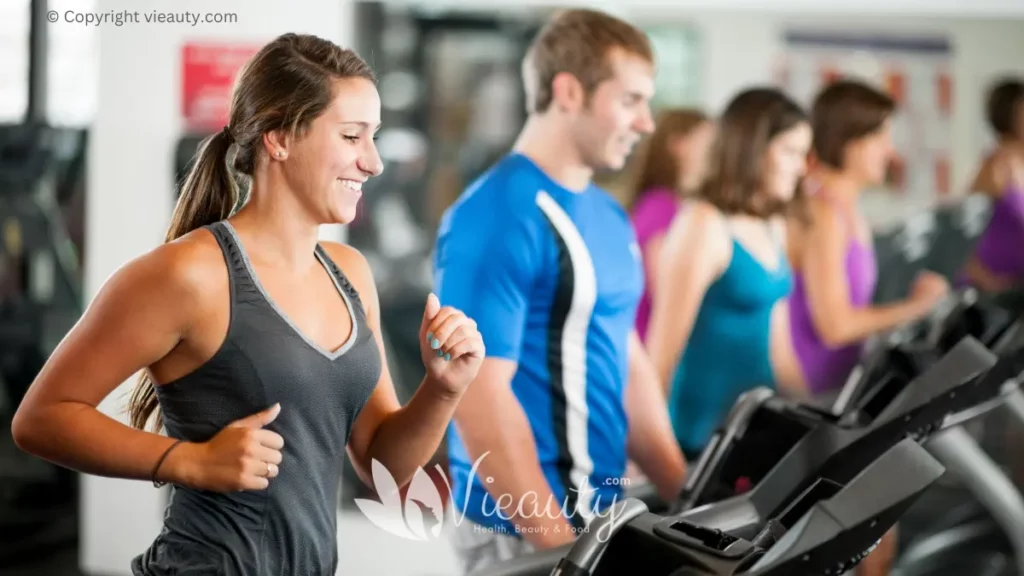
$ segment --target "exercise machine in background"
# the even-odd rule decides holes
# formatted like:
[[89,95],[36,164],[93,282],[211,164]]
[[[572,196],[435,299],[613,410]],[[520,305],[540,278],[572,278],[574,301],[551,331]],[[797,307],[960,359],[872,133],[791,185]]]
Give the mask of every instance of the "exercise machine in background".
[[[901,344],[876,356],[879,368],[866,370],[860,392],[849,400],[845,409],[835,413],[775,396],[769,389],[757,389],[741,397],[702,455],[679,502],[672,506],[669,516],[676,521],[719,531],[731,538],[757,543],[774,524],[787,532],[795,518],[791,505],[809,494],[826,500],[849,484],[884,453],[908,437],[919,443],[927,441],[951,416],[973,408],[995,396],[1006,377],[997,370],[999,358],[968,333],[947,350],[914,349]],[[482,572],[490,576],[516,574],[522,576],[546,573],[567,550],[560,549],[512,560]]]
[[[973,335],[999,356],[999,366],[990,382],[993,388],[982,393],[993,396],[990,400],[950,418],[947,428],[930,439],[925,446],[949,471],[948,481],[939,483],[908,514],[899,558],[893,572],[894,576],[937,576],[963,574],[1006,576],[1024,573],[1024,499],[1005,462],[1018,453],[1012,442],[989,442],[987,447],[982,446],[985,436],[1007,438],[1009,432],[1024,432],[1024,394],[1020,389],[1024,366],[1024,293],[1018,292],[982,296],[968,289],[958,296],[950,312],[925,330],[924,340],[941,349],[960,336]],[[980,433],[971,433],[972,424],[981,423]]]
[[748,539],[683,516],[663,516],[649,512],[641,501],[634,499],[621,500],[594,521],[569,549],[551,560],[552,552],[522,558],[485,571],[490,576],[590,576],[637,574],[657,576],[796,576],[837,575],[853,568],[866,556],[888,529],[895,524],[908,507],[944,473],[943,467],[912,439],[905,439],[886,450],[845,484],[815,476],[807,489],[788,498],[781,513]]
[[10,421],[24,394],[55,347],[79,318],[82,312],[81,271],[78,255],[81,243],[74,241],[67,222],[80,220],[74,217],[66,218],[63,208],[80,201],[84,178],[85,135],[83,131],[53,128],[43,124],[0,125],[0,565],[13,565],[24,559],[35,558],[56,546],[74,542],[77,537],[77,474],[17,451],[10,434]]

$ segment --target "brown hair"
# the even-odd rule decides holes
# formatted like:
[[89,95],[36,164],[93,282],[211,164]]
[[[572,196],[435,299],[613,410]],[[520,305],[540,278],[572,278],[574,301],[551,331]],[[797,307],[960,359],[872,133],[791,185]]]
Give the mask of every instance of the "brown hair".
[[680,165],[679,159],[671,150],[672,139],[680,137],[686,137],[708,120],[708,116],[698,109],[670,109],[660,112],[656,120],[656,129],[637,156],[638,168],[635,181],[632,189],[634,202],[648,191],[657,188],[666,188],[675,190],[678,186],[679,175],[685,167]]
[[589,96],[599,84],[608,79],[612,73],[607,63],[607,55],[614,49],[620,49],[654,63],[653,49],[646,34],[631,24],[600,11],[584,9],[572,9],[559,12],[540,30],[532,42],[523,61],[522,73],[526,94],[527,112],[532,113],[544,113],[552,102],[552,83],[557,73],[568,72],[579,80]]
[[[242,200],[236,176],[241,175],[245,181],[253,176],[259,156],[264,154],[262,136],[267,132],[282,131],[299,138],[307,132],[312,122],[328,108],[334,97],[334,79],[361,78],[377,83],[373,70],[357,54],[318,37],[288,33],[280,36],[263,47],[240,71],[232,96],[229,124],[223,130],[203,140],[195,161],[184,183],[164,241],[169,242],[203,226],[228,218],[239,208]],[[133,390],[128,405],[130,423],[135,428],[144,429],[151,415],[157,412],[154,428],[159,430],[162,426],[154,384],[145,372]],[[236,148],[234,157],[227,157],[233,143]]]
[[709,162],[709,174],[698,195],[726,214],[746,214],[764,218],[783,212],[787,204],[761,193],[764,178],[763,169],[769,146],[774,138],[808,120],[805,112],[792,100],[779,90],[772,88],[753,88],[741,92],[728,105],[718,121],[718,133]]
[[873,133],[880,129],[896,108],[894,100],[885,94],[865,84],[851,80],[840,80],[824,88],[816,98],[811,112],[813,136],[813,145],[816,159],[822,163],[836,169],[843,169],[843,157],[846,146],[853,141]]
[[1024,101],[1024,83],[1020,80],[1007,78],[997,82],[989,92],[986,107],[986,117],[993,130],[1000,136],[1006,137],[1015,135],[1017,117],[1020,113],[1020,108]]

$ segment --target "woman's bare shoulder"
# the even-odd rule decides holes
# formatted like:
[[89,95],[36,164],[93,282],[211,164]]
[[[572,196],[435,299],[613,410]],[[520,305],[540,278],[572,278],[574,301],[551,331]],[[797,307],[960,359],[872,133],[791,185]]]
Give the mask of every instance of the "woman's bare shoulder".
[[196,301],[210,296],[226,283],[228,277],[226,261],[215,237],[208,230],[198,229],[175,240],[161,244],[124,264],[115,271],[104,285],[103,289],[129,290],[157,296],[177,297],[194,305]]

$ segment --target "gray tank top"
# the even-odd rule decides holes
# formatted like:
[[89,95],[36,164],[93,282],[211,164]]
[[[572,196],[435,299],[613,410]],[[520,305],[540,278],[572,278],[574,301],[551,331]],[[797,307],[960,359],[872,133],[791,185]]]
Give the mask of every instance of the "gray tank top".
[[351,426],[374,389],[382,370],[381,359],[357,292],[321,246],[316,247],[316,256],[332,277],[354,323],[349,340],[337,351],[325,350],[303,335],[273,302],[259,282],[233,228],[225,221],[207,226],[223,250],[230,274],[230,325],[222,346],[208,362],[184,377],[156,388],[168,436],[195,442],[206,441],[231,422],[280,403],[282,411],[267,428],[284,437],[283,458],[279,473],[266,490],[220,494],[173,485],[161,532],[151,547],[132,561],[135,576],[281,576],[334,576],[338,562],[336,526],[339,484]]

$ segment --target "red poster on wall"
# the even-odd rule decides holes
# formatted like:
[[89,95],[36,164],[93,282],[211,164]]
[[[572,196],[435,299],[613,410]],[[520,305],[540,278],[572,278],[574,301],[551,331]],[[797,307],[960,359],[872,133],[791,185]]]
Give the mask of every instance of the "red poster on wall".
[[898,71],[889,71],[886,75],[886,85],[887,91],[892,98],[899,104],[905,103],[907,95],[906,92],[906,79],[902,72]]
[[820,69],[822,80],[822,86],[827,86],[842,79],[843,75],[834,65],[825,65]]
[[937,79],[938,108],[942,114],[948,117],[952,112],[952,96],[953,88],[951,76],[948,72],[943,71],[938,74]]
[[950,195],[950,168],[949,161],[944,155],[940,154],[935,161],[935,168],[936,190],[938,196],[943,197]]
[[209,42],[187,43],[182,48],[182,109],[183,121],[189,132],[208,132],[221,129],[228,122],[233,85],[238,72],[262,46],[251,44],[236,44]]

